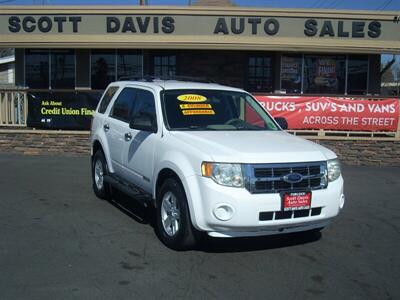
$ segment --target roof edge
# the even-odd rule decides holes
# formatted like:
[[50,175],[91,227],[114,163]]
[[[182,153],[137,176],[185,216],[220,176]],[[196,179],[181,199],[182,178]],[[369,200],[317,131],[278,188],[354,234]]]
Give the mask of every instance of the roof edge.
[[123,11],[125,15],[131,11],[152,12],[158,11],[159,14],[166,10],[170,13],[184,14],[186,13],[193,12],[197,14],[204,13],[261,13],[273,13],[302,14],[306,13],[317,14],[342,15],[391,16],[396,15],[400,15],[400,10],[396,11],[357,10],[337,9],[318,9],[296,8],[274,8],[226,6],[222,7],[218,6],[154,6],[124,5],[118,6],[104,5],[100,6],[88,5],[25,5],[15,5],[11,6],[1,6],[0,14],[10,14],[10,12],[24,12],[28,11],[35,12],[41,12],[44,14],[49,14],[58,11],[72,12],[84,14],[92,14],[103,13],[107,11],[111,13]]

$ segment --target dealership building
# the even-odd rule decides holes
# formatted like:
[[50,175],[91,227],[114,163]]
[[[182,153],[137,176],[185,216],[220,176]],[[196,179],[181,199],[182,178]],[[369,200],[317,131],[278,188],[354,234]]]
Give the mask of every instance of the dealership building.
[[[0,12],[0,48],[15,48],[15,79],[16,91],[3,91],[0,98],[0,126],[12,125],[33,127],[39,129],[87,129],[90,123],[90,116],[45,116],[40,114],[42,105],[49,107],[51,101],[73,108],[94,109],[103,91],[110,82],[146,76],[187,76],[204,78],[223,84],[243,88],[255,95],[287,97],[291,96],[320,97],[381,98],[381,54],[400,54],[400,12],[355,11],[337,10],[263,9],[259,8],[195,6],[175,7],[140,6],[106,6],[102,7],[84,6],[3,6]],[[329,135],[319,129],[316,134],[308,131],[307,136],[323,137],[323,141],[334,140],[338,143],[367,143],[374,144],[377,136],[370,132],[364,135],[361,129],[355,134],[350,132]],[[399,150],[399,129],[379,135],[395,152]],[[6,94],[18,101],[10,104],[16,111],[5,111]]]

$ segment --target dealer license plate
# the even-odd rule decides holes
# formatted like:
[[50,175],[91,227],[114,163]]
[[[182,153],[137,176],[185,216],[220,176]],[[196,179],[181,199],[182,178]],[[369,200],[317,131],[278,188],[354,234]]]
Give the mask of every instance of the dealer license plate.
[[287,192],[283,194],[282,201],[282,210],[285,211],[297,210],[306,209],[310,209],[311,205],[311,194],[310,190],[305,192]]

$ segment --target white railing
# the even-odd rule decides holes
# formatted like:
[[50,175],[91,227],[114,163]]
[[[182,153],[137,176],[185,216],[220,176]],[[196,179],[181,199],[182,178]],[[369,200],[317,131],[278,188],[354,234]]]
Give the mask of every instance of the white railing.
[[15,127],[26,127],[28,106],[28,102],[27,95],[26,91],[20,90],[0,90],[0,126]]
[[287,130],[294,135],[303,137],[308,139],[329,140],[389,140],[400,141],[400,123],[399,128],[394,132],[382,132],[360,131],[345,131],[323,130],[324,129],[316,130]]

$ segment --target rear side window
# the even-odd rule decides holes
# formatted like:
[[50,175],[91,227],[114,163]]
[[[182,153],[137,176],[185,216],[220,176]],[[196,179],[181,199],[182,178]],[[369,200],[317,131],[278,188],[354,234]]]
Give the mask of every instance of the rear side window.
[[118,89],[118,87],[112,87],[108,88],[104,95],[102,99],[99,107],[98,112],[104,114],[111,100]]
[[135,89],[129,88],[124,88],[118,96],[114,103],[110,116],[116,119],[129,123],[132,113],[132,109],[134,104],[136,93]]

